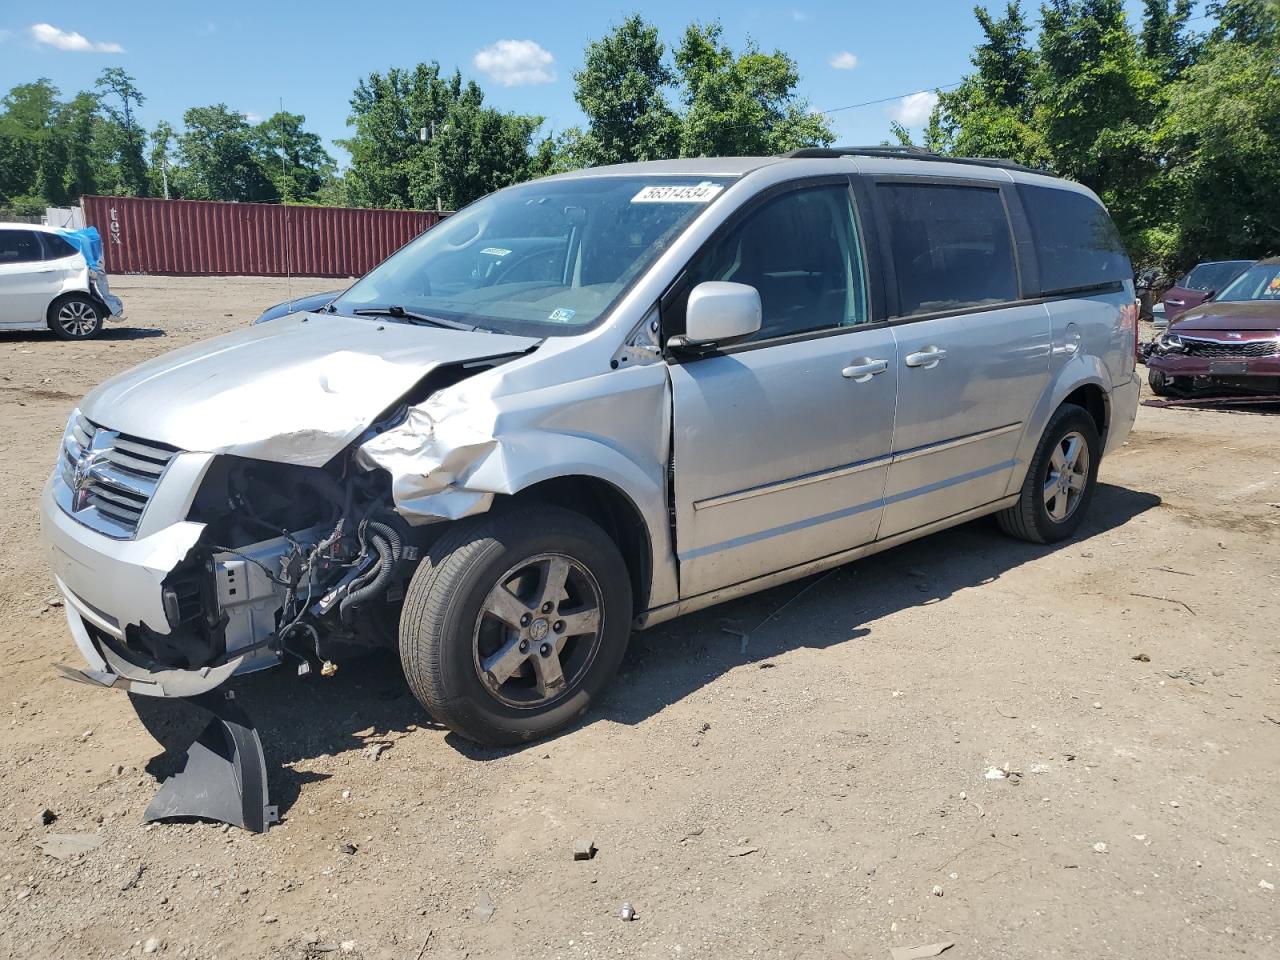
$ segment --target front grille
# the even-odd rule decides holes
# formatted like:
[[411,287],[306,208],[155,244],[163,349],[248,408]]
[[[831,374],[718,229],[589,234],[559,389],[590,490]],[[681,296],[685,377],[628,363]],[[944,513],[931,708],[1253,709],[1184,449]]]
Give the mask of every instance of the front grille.
[[1213,359],[1236,359],[1270,357],[1280,354],[1280,340],[1274,339],[1228,342],[1201,340],[1183,336],[1184,352],[1188,355]]
[[144,511],[169,463],[178,451],[172,447],[106,429],[77,413],[64,439],[60,476],[70,491],[70,512],[79,522],[115,537],[130,537],[135,533]]

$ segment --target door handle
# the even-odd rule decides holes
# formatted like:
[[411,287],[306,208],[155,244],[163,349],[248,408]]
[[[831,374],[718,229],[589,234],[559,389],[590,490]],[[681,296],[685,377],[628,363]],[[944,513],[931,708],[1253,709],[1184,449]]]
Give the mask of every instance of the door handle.
[[1185,301],[1169,298],[1167,301],[1168,303],[1173,305],[1180,306],[1185,305]]
[[885,359],[865,358],[860,358],[841,370],[842,376],[855,382],[866,382],[874,376],[885,372],[888,368],[888,363]]
[[905,358],[905,362],[908,367],[931,369],[947,356],[947,350],[936,346],[931,346],[921,351],[909,354]]

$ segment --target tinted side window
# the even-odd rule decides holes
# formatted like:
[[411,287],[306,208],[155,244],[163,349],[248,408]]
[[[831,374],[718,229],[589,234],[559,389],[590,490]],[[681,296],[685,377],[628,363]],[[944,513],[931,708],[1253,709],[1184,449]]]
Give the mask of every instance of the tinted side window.
[[27,230],[0,230],[0,264],[35,262],[42,259],[42,251],[36,232]]
[[728,281],[752,285],[760,294],[763,312],[762,326],[753,341],[862,323],[869,319],[861,243],[847,186],[832,185],[800,189],[782,194],[749,213],[741,222],[713,240],[690,265],[686,290],[703,281]]
[[1104,208],[1088,196],[1067,190],[1046,187],[1019,185],[1019,190],[1029,223],[1039,262],[1042,295],[1047,295],[1098,286],[1132,278],[1133,274],[1129,259],[1115,227]]
[[899,315],[930,313],[1016,300],[1019,292],[1010,228],[999,189],[953,185],[880,183],[876,189],[889,222],[891,253],[898,286]]
[[45,252],[44,259],[49,260],[56,260],[71,256],[77,253],[77,248],[63,237],[53,234],[40,234],[44,247]]

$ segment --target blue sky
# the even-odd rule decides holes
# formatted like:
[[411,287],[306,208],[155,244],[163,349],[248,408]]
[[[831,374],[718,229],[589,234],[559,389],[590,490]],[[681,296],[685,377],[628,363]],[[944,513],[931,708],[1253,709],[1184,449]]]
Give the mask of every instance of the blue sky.
[[[449,70],[456,65],[483,85],[490,105],[544,116],[555,131],[582,121],[573,97],[572,72],[581,64],[583,48],[634,9],[658,25],[669,47],[691,19],[721,19],[729,42],[738,48],[751,36],[764,49],[782,48],[797,61],[801,75],[800,94],[821,111],[886,99],[882,102],[827,114],[840,143],[875,144],[887,136],[891,118],[918,128],[927,116],[932,88],[954,82],[970,69],[969,56],[980,35],[969,0],[857,0],[732,4],[666,0],[630,6],[585,2],[402,2],[398,0],[293,3],[227,1],[211,4],[118,0],[114,3],[68,0],[55,4],[7,0],[0,2],[0,91],[43,75],[67,94],[89,87],[102,68],[118,64],[132,74],[148,99],[141,118],[149,128],[162,118],[178,125],[186,107],[222,102],[256,120],[283,107],[306,116],[309,127],[329,141],[345,136],[349,96],[359,78],[373,71],[435,59]],[[1135,19],[1142,3],[1128,0]],[[1003,8],[1005,0],[989,0],[987,6]]]

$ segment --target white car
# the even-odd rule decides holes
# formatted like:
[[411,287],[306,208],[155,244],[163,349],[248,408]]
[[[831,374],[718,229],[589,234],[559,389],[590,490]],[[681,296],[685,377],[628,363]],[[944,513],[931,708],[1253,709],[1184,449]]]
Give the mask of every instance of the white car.
[[107,318],[123,317],[123,302],[109,293],[106,275],[97,264],[90,264],[80,249],[55,228],[23,223],[0,223],[0,331],[51,329],[60,339],[75,340],[90,339],[100,334]]

